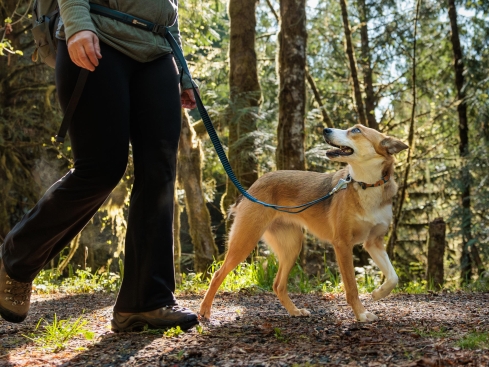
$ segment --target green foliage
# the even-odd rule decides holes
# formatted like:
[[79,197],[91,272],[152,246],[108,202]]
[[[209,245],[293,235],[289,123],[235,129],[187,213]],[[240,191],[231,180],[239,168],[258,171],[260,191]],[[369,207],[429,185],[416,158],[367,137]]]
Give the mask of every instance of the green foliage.
[[205,333],[204,329],[202,325],[198,324],[196,327],[196,331],[200,334],[201,334],[201,335]]
[[88,340],[93,340],[95,333],[85,328],[87,321],[83,320],[81,316],[74,321],[69,320],[58,320],[55,313],[51,324],[44,319],[40,319],[35,328],[35,332],[23,336],[32,341],[41,348],[47,351],[55,353],[61,350],[65,349],[67,343],[73,338],[81,335]]
[[429,330],[422,328],[414,328],[414,332],[418,335],[422,337],[435,338],[443,338],[447,336],[448,334],[448,330],[446,327],[442,326],[440,328]]
[[[243,289],[254,289],[260,291],[273,291],[273,282],[278,269],[278,262],[274,256],[270,256],[250,263],[245,262],[240,264],[231,272],[227,275],[219,290],[233,292]],[[297,262],[290,272],[288,283],[288,291],[302,293],[321,292],[336,293],[341,292],[341,286],[338,274],[333,273],[328,268],[326,273],[320,278],[308,275]],[[182,282],[177,289],[182,292],[201,292],[207,290],[209,282],[213,275],[220,267],[223,263],[215,261],[210,267],[207,276],[201,273],[182,274]]]
[[469,290],[467,291],[482,292],[488,292],[489,290],[489,274],[486,270],[479,278],[474,281],[470,283],[465,284],[464,289]]
[[120,287],[122,276],[118,274],[106,271],[100,271],[92,273],[90,267],[85,270],[77,269],[74,273],[70,264],[69,266],[69,277],[62,277],[56,269],[42,270],[34,280],[33,284],[37,293],[53,293],[57,292],[74,293],[110,292],[116,292]]
[[411,294],[422,294],[427,292],[427,282],[426,280],[423,280],[419,281],[413,281],[406,284],[402,287],[398,287],[398,288],[393,291],[395,292],[401,292]]
[[277,340],[284,343],[288,342],[288,340],[284,335],[281,329],[277,327],[275,327],[274,330],[274,335]]
[[181,326],[177,326],[172,328],[171,328],[165,331],[164,334],[165,337],[177,337],[185,332],[179,327]]
[[467,334],[457,342],[458,346],[464,349],[489,349],[489,332],[474,331]]

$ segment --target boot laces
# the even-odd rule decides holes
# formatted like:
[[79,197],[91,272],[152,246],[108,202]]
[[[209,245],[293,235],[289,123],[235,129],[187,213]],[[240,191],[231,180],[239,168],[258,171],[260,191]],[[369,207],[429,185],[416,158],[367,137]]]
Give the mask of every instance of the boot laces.
[[32,284],[30,283],[19,282],[11,278],[7,274],[6,279],[6,284],[11,287],[5,288],[4,292],[10,294],[10,296],[7,296],[5,299],[12,302],[13,305],[23,305],[30,300],[30,297],[32,289]]

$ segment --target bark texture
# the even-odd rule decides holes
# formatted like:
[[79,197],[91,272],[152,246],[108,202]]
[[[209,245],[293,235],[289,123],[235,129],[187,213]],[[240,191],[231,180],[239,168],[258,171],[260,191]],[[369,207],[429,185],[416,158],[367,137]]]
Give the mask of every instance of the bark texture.
[[[227,115],[229,126],[229,151],[228,155],[230,163],[238,179],[246,190],[258,177],[258,166],[255,154],[255,140],[254,133],[256,129],[257,114],[261,100],[261,92],[258,78],[257,65],[257,58],[255,50],[255,34],[256,18],[255,11],[257,0],[230,0],[228,9],[230,21],[230,44],[229,48],[230,70],[229,82],[230,86],[230,105]],[[224,214],[229,207],[236,199],[239,193],[229,178],[226,187],[226,192],[221,201],[221,208]]]
[[397,239],[397,229],[402,216],[402,212],[407,190],[407,185],[415,147],[415,141],[414,137],[415,127],[415,115],[417,103],[417,87],[416,89],[417,76],[416,72],[417,64],[416,52],[417,48],[417,39],[418,21],[420,9],[420,0],[417,0],[415,13],[414,26],[412,61],[412,105],[409,130],[408,139],[409,148],[406,163],[406,167],[403,173],[403,179],[400,192],[395,207],[391,231],[386,248],[389,258],[394,259],[394,250]]
[[182,130],[179,144],[178,167],[178,180],[180,187],[184,188],[185,192],[185,202],[187,210],[190,230],[190,234],[194,248],[194,270],[198,272],[205,272],[214,259],[218,255],[218,251],[211,228],[210,214],[206,205],[202,184],[202,153],[200,141],[196,137],[193,129],[189,122],[187,114],[183,113],[182,124]]
[[280,0],[280,31],[278,36],[279,46],[278,62],[279,88],[279,115],[278,119],[276,161],[278,170],[290,169],[295,170],[305,170],[304,126],[306,97],[306,51],[307,41],[305,0]]
[[429,224],[429,230],[428,254],[427,277],[428,285],[431,285],[437,289],[441,289],[443,287],[444,279],[444,260],[445,246],[446,224],[442,218],[437,218]]
[[463,54],[461,46],[457,18],[457,12],[455,4],[455,0],[448,0],[448,13],[450,21],[451,31],[451,39],[454,57],[455,84],[457,91],[457,96],[459,103],[457,109],[459,120],[458,131],[459,129],[459,154],[461,161],[460,181],[462,186],[461,195],[462,216],[461,221],[462,241],[461,270],[461,276],[462,282],[468,281],[472,276],[472,268],[474,264],[478,269],[480,274],[483,270],[478,250],[473,240],[472,242],[471,225],[470,173],[465,161],[469,153],[469,136],[467,114],[467,107],[465,99],[464,86],[464,71]]
[[365,0],[358,0],[358,10],[361,24],[360,28],[361,40],[361,49],[362,69],[364,78],[365,104],[366,119],[369,127],[378,130],[378,124],[375,115],[376,99],[373,86],[373,72],[371,64],[371,60],[368,30],[368,9]]
[[346,0],[340,0],[341,11],[345,35],[346,51],[349,61],[350,70],[353,87],[353,91],[355,102],[360,124],[367,125],[360,86],[358,78],[358,74],[351,33],[351,30],[348,17],[348,12]]

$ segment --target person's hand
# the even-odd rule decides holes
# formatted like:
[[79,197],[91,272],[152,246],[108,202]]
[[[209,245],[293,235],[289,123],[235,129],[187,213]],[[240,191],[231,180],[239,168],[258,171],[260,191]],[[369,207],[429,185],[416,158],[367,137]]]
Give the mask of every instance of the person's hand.
[[185,108],[190,109],[194,109],[196,106],[196,102],[193,90],[191,89],[185,89],[181,94],[181,99],[182,107]]
[[98,36],[93,32],[85,30],[76,33],[69,38],[67,45],[69,54],[71,59],[77,66],[93,71],[95,70],[99,63],[98,59],[102,58]]

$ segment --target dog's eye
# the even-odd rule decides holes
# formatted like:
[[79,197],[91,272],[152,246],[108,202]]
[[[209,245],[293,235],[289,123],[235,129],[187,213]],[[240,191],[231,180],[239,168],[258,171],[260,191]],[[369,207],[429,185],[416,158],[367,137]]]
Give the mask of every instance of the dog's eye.
[[359,128],[355,128],[350,131],[353,133],[361,133],[361,130]]

